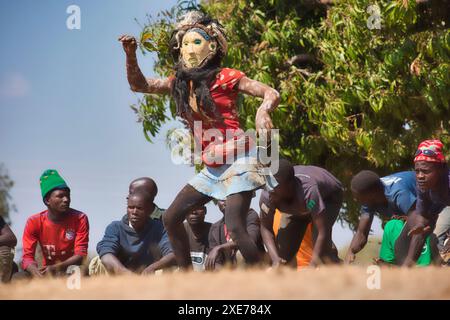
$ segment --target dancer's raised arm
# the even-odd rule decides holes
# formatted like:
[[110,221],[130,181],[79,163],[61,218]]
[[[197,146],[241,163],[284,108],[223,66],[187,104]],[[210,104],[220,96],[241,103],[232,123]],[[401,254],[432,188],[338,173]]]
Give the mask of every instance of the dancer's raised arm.
[[126,61],[127,75],[128,81],[130,85],[131,90],[135,92],[148,93],[166,94],[170,93],[170,89],[171,81],[169,78],[161,79],[153,79],[145,78],[140,69],[137,60],[136,54],[137,46],[137,41],[133,36],[121,35],[118,40],[122,43],[124,50],[126,54]]

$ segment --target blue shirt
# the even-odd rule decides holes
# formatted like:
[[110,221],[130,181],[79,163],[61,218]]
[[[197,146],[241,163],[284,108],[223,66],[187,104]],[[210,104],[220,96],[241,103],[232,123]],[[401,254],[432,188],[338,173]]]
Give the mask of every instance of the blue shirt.
[[403,171],[381,178],[382,183],[384,187],[384,193],[388,202],[386,206],[377,206],[373,207],[363,206],[361,208],[361,214],[373,216],[376,212],[377,213],[384,217],[389,218],[395,215],[407,215],[408,213],[413,207],[416,201],[416,179],[414,171]]
[[443,176],[440,182],[440,187],[438,188],[439,192],[430,191],[422,191],[417,187],[418,192],[417,205],[417,211],[421,214],[429,214],[436,215],[440,213],[445,207],[450,205],[450,169],[447,174]]
[[128,218],[125,214],[121,221],[114,221],[107,227],[103,238],[97,245],[97,253],[101,257],[108,253],[110,253],[117,257],[122,264],[127,268],[134,271],[139,271],[158,260],[162,257],[172,252],[172,250],[167,233],[161,221],[154,219],[149,219],[143,231],[138,234],[129,224]]

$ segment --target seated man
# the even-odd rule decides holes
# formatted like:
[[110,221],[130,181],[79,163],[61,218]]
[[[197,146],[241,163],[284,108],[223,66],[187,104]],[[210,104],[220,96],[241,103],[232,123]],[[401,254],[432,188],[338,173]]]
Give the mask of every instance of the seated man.
[[396,242],[397,255],[397,259],[401,265],[408,267],[415,265],[425,242],[426,236],[434,231],[439,215],[445,207],[450,206],[450,171],[447,165],[443,152],[443,145],[441,141],[437,140],[426,140],[419,144],[414,160],[417,185],[417,195],[416,210],[409,215],[405,227],[398,239],[403,239]]
[[[237,243],[231,239],[230,233],[228,231],[225,223],[225,219],[224,217],[212,225],[209,236],[209,242],[211,250],[206,260],[206,270],[212,270],[217,269],[227,264],[232,265],[236,265],[239,254]],[[246,218],[246,229],[251,239],[257,246],[262,257],[265,252],[260,233],[260,221],[256,211],[250,209]],[[226,201],[218,200],[217,203],[220,211],[225,215]]]
[[89,266],[89,275],[134,273],[151,274],[158,270],[175,265],[175,258],[167,234],[161,221],[157,219],[151,219],[150,215],[152,208],[152,198],[148,193],[142,192],[140,193],[134,193],[128,196],[127,215],[123,217],[121,221],[114,221],[107,227],[103,238],[97,245],[97,252],[99,256],[93,259]]
[[[340,211],[343,199],[343,192],[341,183],[330,173],[324,169],[313,166],[293,166],[289,161],[282,159],[279,163],[279,168],[275,176],[278,184],[270,190],[263,190],[260,200],[261,216],[261,234],[271,259],[274,267],[288,263],[292,266],[296,266],[295,256],[302,242],[306,229],[311,221],[317,233],[314,243],[313,254],[310,265],[315,266],[321,263],[340,263],[332,241],[332,229]],[[275,239],[273,228],[274,215],[277,208],[282,214],[279,231]]]
[[200,207],[195,209],[190,212],[187,217],[186,222],[184,222],[185,229],[187,233],[189,241],[190,249],[190,253],[192,261],[194,271],[205,271],[205,262],[207,257],[210,250],[209,242],[208,238],[210,229],[211,227],[211,223],[205,222],[205,216],[207,210],[205,206]]
[[[380,256],[377,262],[378,264],[389,265],[399,265],[396,256],[395,244],[399,237],[404,227],[406,220],[406,216],[394,216],[390,221],[385,224],[382,242],[380,250]],[[433,235],[428,235],[426,238],[425,243],[416,264],[419,266],[427,266],[440,261],[437,245],[437,238]]]
[[14,254],[14,249],[17,243],[17,240],[14,234],[8,225],[0,215],[0,282],[8,282],[10,279],[12,274]]
[[161,219],[163,214],[165,210],[158,207],[154,202],[154,200],[158,192],[157,186],[154,180],[150,178],[146,177],[142,177],[134,180],[130,183],[129,188],[129,194],[141,192],[146,192],[150,195],[151,201],[151,206],[149,209],[151,213],[150,217],[154,219]]
[[394,215],[408,215],[411,211],[415,209],[416,195],[415,187],[416,183],[415,175],[413,171],[400,172],[381,178],[373,171],[364,170],[355,175],[351,182],[351,190],[355,199],[361,204],[360,218],[356,232],[352,240],[345,259],[346,263],[352,263],[355,259],[355,255],[363,249],[367,242],[373,219],[375,214],[379,214],[383,220],[389,219]]
[[[67,268],[71,265],[81,265],[88,252],[89,230],[89,225],[87,215],[81,212],[70,208],[70,190],[66,183],[56,170],[46,170],[42,175],[40,179],[41,192],[44,203],[48,209],[32,216],[27,220],[23,235],[23,253],[22,266],[24,273],[17,274],[18,278],[25,276],[41,277],[45,275],[60,275],[65,273]],[[42,267],[38,269],[38,264],[35,260],[36,247],[38,243],[41,246],[43,258]]]

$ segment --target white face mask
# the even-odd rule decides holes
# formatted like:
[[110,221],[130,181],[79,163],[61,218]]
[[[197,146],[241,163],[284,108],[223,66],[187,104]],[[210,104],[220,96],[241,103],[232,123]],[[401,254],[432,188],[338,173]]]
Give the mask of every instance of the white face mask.
[[199,66],[211,55],[215,54],[217,47],[215,40],[207,40],[199,33],[195,31],[188,31],[183,37],[180,51],[181,59],[183,63],[186,68],[194,68]]

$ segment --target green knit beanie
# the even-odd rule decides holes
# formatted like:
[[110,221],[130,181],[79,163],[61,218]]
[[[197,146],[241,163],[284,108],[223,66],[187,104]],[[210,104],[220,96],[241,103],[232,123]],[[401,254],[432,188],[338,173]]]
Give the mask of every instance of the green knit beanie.
[[50,169],[46,170],[40,177],[40,185],[42,197],[44,200],[48,193],[56,189],[69,188],[64,180],[59,174],[56,170]]

